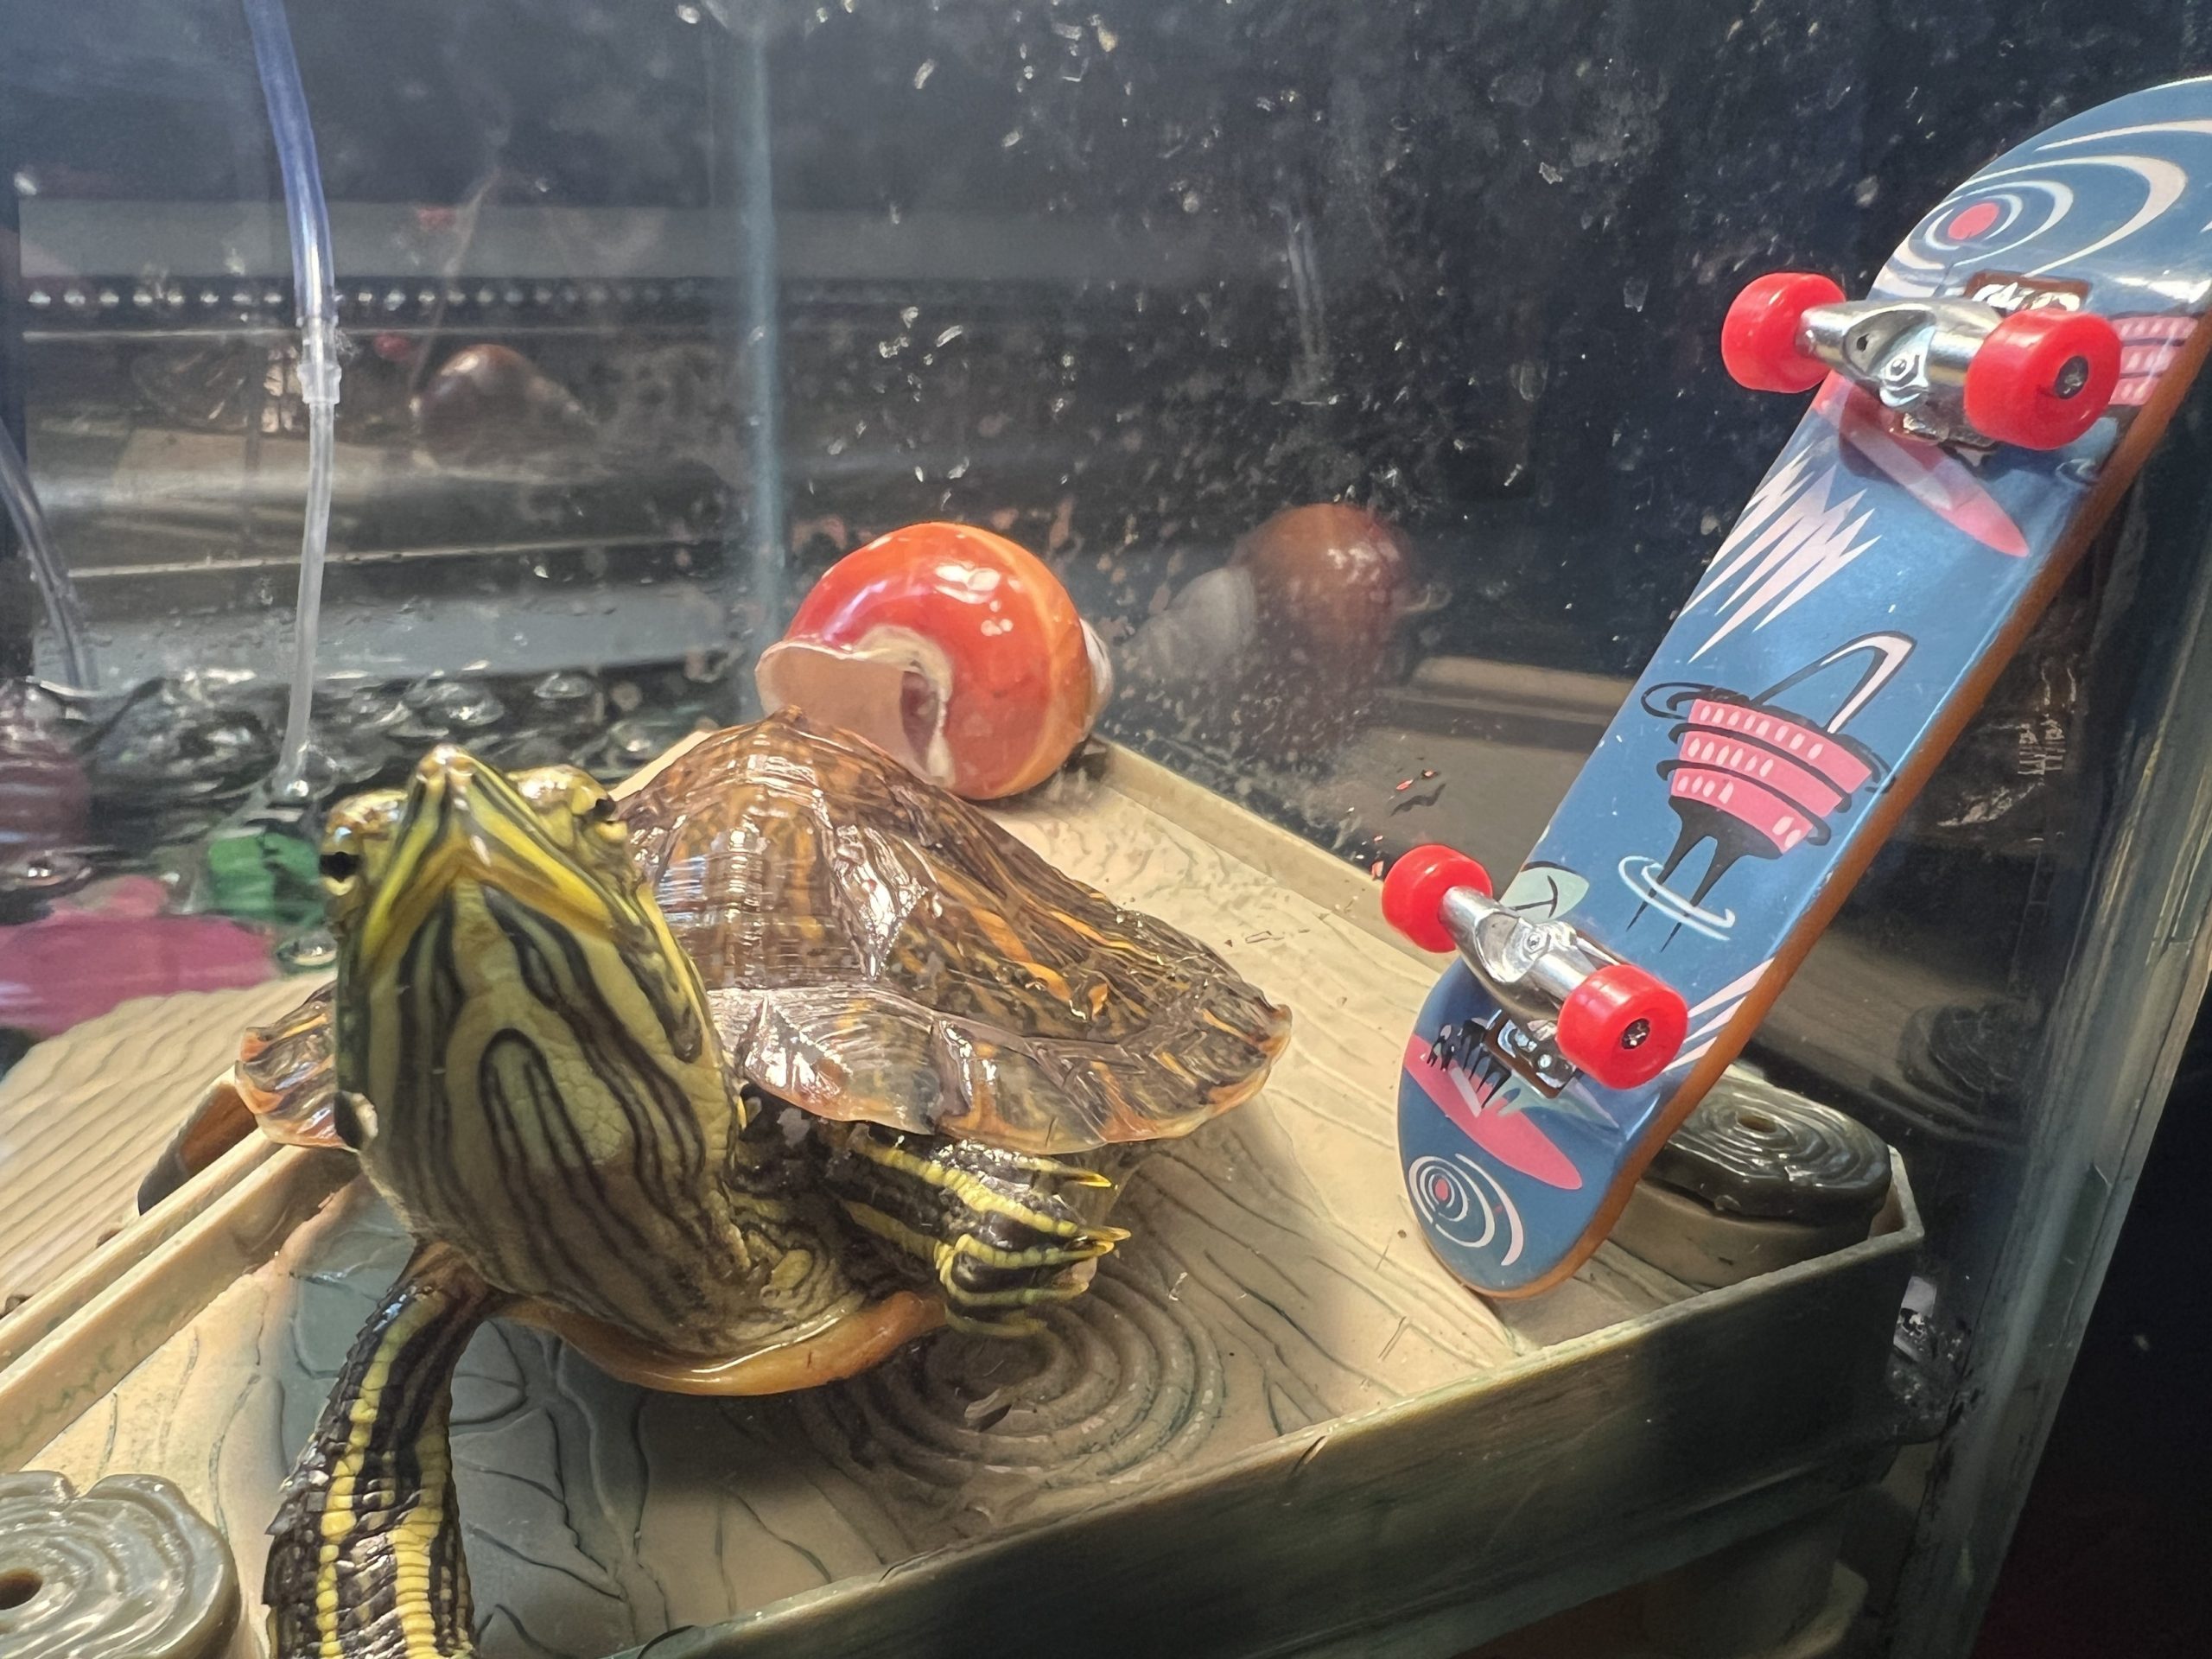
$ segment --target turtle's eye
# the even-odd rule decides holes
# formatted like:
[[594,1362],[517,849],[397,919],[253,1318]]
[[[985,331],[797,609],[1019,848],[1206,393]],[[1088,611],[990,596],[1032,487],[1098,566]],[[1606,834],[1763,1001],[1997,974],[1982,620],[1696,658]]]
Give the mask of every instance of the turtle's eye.
[[358,854],[342,849],[331,849],[322,853],[319,861],[319,870],[325,880],[334,887],[342,887],[350,882],[359,873],[361,861]]
[[594,794],[580,809],[580,817],[601,840],[612,843],[626,843],[626,828],[620,819],[618,804],[611,796],[602,791],[594,791]]

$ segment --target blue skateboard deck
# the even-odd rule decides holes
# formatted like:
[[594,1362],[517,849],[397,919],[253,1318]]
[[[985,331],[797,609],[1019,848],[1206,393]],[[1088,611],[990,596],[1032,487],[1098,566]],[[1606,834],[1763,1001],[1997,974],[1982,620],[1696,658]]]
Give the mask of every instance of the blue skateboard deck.
[[1426,1001],[1405,1051],[1399,1091],[1399,1147],[1408,1196],[1433,1249],[1470,1286],[1501,1298],[1539,1292],[1568,1275],[1602,1242],[1651,1157],[1731,1062],[2132,480],[2195,376],[2212,332],[2199,326],[2212,295],[2212,78],[2150,89],[2075,117],[1998,158],[1929,213],[1877,276],[1872,298],[1955,297],[2088,309],[2110,320],[2122,343],[2120,378],[2109,410],[2064,449],[1977,451],[1908,435],[1872,392],[1830,375],[1521,870],[1498,898],[1536,919],[1567,918],[1592,941],[1665,980],[1689,1006],[1689,1032],[1671,1066],[1642,1087],[1609,1090],[1583,1072],[1532,1078],[1505,1061],[1511,1020],[1458,960]]

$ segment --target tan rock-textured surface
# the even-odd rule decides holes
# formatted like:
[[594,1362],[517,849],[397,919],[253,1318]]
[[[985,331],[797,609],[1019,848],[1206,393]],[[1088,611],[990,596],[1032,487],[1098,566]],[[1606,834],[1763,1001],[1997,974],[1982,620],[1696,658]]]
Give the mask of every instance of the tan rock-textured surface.
[[[480,1334],[464,1360],[454,1413],[459,1480],[487,1658],[604,1654],[677,1624],[702,1623],[1205,1470],[1272,1439],[1392,1403],[1664,1304],[1682,1289],[1610,1249],[1559,1294],[1500,1316],[1451,1281],[1415,1236],[1398,1183],[1392,1104],[1402,1035],[1433,971],[1369,931],[1369,888],[1319,853],[1237,814],[1207,817],[1209,840],[1123,791],[1099,786],[1009,812],[1014,832],[1075,874],[1196,933],[1295,1013],[1293,1044],[1261,1097],[1144,1163],[1116,1217],[1135,1236],[1103,1264],[1091,1294],[1051,1315],[1046,1338],[1027,1345],[948,1335],[916,1345],[868,1376],[799,1397],[734,1402],[646,1394],[608,1380],[543,1332],[504,1322]],[[232,1541],[245,1583],[257,1586],[272,1496],[374,1297],[397,1269],[406,1249],[384,1208],[356,1185],[292,1237],[272,1263],[238,1281],[32,1461],[86,1484],[111,1470],[153,1470],[174,1478]]]
[[132,1217],[138,1183],[206,1084],[233,1059],[241,1032],[294,1006],[318,982],[297,977],[243,988],[134,999],[32,1050],[0,1083],[0,1301],[29,1294],[89,1254],[101,1239]]

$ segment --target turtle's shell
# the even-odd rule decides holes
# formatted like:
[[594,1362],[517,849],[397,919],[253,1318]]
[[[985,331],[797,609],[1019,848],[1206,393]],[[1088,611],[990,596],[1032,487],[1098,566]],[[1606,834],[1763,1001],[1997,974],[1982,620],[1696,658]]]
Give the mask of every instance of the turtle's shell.
[[1052,1154],[1181,1135],[1253,1095],[1288,1039],[1289,1017],[1198,942],[1061,874],[968,803],[915,777],[861,739],[812,728],[789,712],[709,736],[655,776],[623,809],[636,849],[677,940],[699,968],[734,1075],[810,1113]]

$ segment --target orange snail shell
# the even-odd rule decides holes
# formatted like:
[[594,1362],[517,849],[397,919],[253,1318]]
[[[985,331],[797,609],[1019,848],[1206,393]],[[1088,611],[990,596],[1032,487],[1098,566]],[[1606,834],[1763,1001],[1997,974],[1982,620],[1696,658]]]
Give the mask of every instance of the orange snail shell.
[[1302,505],[1276,513],[1238,540],[1231,564],[1249,569],[1262,630],[1308,657],[1312,667],[1359,679],[1372,676],[1399,620],[1411,574],[1405,538],[1393,526],[1363,508],[1338,502]]
[[784,639],[762,653],[754,672],[765,709],[797,706],[812,718],[864,735],[920,776],[973,800],[997,799],[1033,787],[1059,768],[1111,696],[1112,673],[1104,651],[1050,569],[1016,543],[986,531],[950,523],[925,523],[894,531],[846,556],[822,576],[800,606]]

